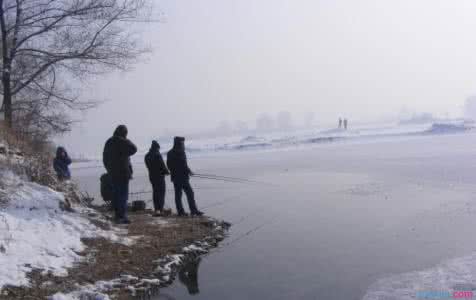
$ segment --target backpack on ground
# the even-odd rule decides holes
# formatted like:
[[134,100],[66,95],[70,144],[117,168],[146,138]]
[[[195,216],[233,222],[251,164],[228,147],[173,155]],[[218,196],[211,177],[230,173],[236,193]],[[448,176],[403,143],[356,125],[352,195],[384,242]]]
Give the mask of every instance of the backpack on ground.
[[106,173],[100,177],[100,189],[101,195],[104,201],[109,204],[113,199],[114,195],[112,179],[110,175]]

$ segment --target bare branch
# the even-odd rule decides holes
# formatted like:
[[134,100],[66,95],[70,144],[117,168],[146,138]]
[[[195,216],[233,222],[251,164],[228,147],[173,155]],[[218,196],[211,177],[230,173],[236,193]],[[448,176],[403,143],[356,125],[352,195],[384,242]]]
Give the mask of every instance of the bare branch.
[[[38,122],[53,130],[63,129],[72,123],[61,120],[69,111],[90,109],[99,103],[79,98],[79,89],[70,87],[71,82],[82,82],[92,75],[101,74],[116,70],[127,70],[140,56],[148,51],[139,41],[133,27],[134,23],[153,21],[147,6],[150,0],[0,0],[0,24],[2,60],[1,64],[2,86],[0,93],[6,99],[15,100],[5,111],[14,111],[16,121],[40,129]],[[53,120],[50,124],[46,119]]]

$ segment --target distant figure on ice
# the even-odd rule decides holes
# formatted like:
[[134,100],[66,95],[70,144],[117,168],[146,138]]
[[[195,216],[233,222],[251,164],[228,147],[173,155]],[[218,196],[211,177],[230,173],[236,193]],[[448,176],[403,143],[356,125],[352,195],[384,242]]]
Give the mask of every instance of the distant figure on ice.
[[175,137],[173,147],[167,154],[167,165],[171,174],[171,179],[174,185],[175,195],[175,202],[178,216],[187,216],[182,205],[182,190],[186,194],[191,215],[201,216],[204,213],[197,209],[194,197],[194,193],[190,183],[190,177],[193,173],[188,166],[187,161],[184,142],[186,140],[182,137]]
[[347,130],[348,124],[347,118],[346,120],[345,118],[343,122],[344,126],[344,130]]
[[145,163],[147,167],[149,174],[149,178],[152,186],[153,192],[153,200],[155,213],[154,216],[161,216],[163,213],[165,197],[166,189],[165,176],[170,174],[165,164],[160,151],[160,144],[156,141],[152,141],[152,143],[149,151],[145,157]]
[[53,161],[53,166],[59,180],[61,181],[68,180],[71,178],[71,174],[69,169],[69,165],[73,162],[72,161],[68,155],[64,147],[58,147],[56,152],[56,156]]
[[129,224],[130,222],[127,217],[127,206],[129,191],[129,182],[132,177],[133,170],[129,158],[137,152],[137,147],[129,140],[127,138],[128,131],[126,125],[119,125],[114,132],[113,136],[108,139],[104,147],[103,156],[103,163],[111,179],[113,190],[113,198],[112,202],[115,212],[115,221],[119,224]]
[[341,129],[342,127],[342,118],[339,118],[338,124],[338,128]]

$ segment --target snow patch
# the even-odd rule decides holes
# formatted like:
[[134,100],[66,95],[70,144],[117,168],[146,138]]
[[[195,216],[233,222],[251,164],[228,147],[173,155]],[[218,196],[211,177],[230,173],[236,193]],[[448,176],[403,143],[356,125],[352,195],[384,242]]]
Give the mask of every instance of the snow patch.
[[154,262],[159,265],[156,270],[157,273],[162,274],[169,274],[173,272],[172,268],[175,266],[179,266],[182,262],[184,255],[178,254],[174,255],[168,255],[163,258],[156,261]]
[[[19,286],[29,286],[29,281],[25,274],[37,269],[59,276],[67,276],[67,269],[72,267],[77,262],[85,258],[78,254],[86,249],[80,238],[104,237],[118,242],[129,243],[133,241],[122,238],[119,231],[104,231],[95,226],[81,213],[66,212],[60,209],[60,203],[66,202],[63,195],[48,188],[34,183],[24,181],[10,171],[2,171],[0,175],[0,196],[4,205],[0,210],[0,263],[2,267],[0,271],[0,288],[6,285]],[[84,208],[82,211],[87,213],[88,209]]]
[[138,277],[129,275],[121,275],[120,278],[108,281],[99,281],[92,285],[79,286],[75,291],[66,294],[62,293],[57,293],[54,295],[49,297],[48,300],[110,300],[109,296],[104,293],[122,289],[126,289],[130,291],[132,295],[135,295],[138,290],[146,290],[152,286],[158,286],[163,282],[158,279],[139,279]]
[[48,300],[110,300],[110,298],[108,295],[100,293],[87,291],[83,291],[81,292],[76,292],[67,294],[59,293],[56,294],[52,296],[48,297]]
[[186,253],[194,252],[195,253],[208,253],[208,250],[207,250],[202,247],[200,247],[196,245],[193,244],[183,248],[183,252]]

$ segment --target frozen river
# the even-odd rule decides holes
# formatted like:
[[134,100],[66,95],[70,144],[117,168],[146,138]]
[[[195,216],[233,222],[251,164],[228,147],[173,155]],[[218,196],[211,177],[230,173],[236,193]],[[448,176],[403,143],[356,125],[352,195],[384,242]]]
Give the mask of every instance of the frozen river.
[[[192,179],[199,207],[211,216],[225,219],[233,224],[229,236],[220,247],[188,269],[170,287],[163,289],[155,299],[343,299],[414,299],[423,292],[434,291],[473,290],[471,279],[476,275],[476,257],[471,256],[476,247],[476,241],[473,237],[476,226],[476,134],[469,132],[460,134],[388,138],[373,141],[332,143],[313,146],[278,150],[234,152],[190,156],[190,165],[195,172],[244,178],[273,184],[242,184]],[[74,171],[82,187],[97,196],[100,169],[84,169]],[[130,191],[150,190],[144,166],[137,162]],[[169,181],[166,204],[174,209],[172,187]],[[149,195],[139,199],[149,200]]]

